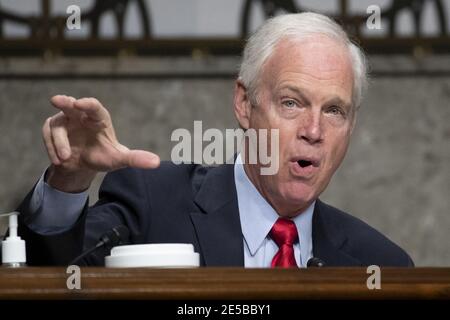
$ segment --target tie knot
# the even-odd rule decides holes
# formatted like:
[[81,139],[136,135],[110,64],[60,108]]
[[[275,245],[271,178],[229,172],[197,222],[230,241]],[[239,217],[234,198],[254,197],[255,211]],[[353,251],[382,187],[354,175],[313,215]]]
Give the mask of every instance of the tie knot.
[[270,232],[270,235],[277,245],[280,247],[283,245],[291,246],[298,241],[298,234],[296,226],[294,222],[288,219],[284,218],[279,218],[274,224]]

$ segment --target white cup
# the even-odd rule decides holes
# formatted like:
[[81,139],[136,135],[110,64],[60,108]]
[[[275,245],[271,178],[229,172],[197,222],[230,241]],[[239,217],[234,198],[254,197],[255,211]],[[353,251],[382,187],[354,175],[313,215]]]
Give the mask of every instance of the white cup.
[[177,244],[166,243],[162,244],[149,244],[131,245],[119,246],[112,248],[110,256],[105,257],[105,267],[124,268],[143,267],[166,268],[186,268],[199,267],[199,254],[195,252],[192,244]]

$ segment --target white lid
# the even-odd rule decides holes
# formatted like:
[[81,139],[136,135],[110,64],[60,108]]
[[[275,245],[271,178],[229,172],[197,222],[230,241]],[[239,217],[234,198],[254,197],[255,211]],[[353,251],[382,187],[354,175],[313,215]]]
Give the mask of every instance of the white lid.
[[105,267],[112,267],[127,268],[136,267],[158,267],[162,268],[171,267],[199,267],[199,254],[195,252],[192,244],[165,244],[149,244],[131,245],[119,246],[112,248],[110,256],[105,257]]

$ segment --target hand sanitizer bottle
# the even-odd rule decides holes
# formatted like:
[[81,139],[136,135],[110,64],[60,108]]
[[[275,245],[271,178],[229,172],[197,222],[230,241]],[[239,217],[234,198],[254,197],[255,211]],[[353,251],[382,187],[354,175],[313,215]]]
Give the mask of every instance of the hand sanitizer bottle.
[[26,266],[26,254],[25,241],[20,238],[17,234],[18,222],[18,216],[19,212],[12,212],[6,215],[9,215],[9,235],[6,239],[2,241],[2,260],[3,266],[10,267],[19,267]]

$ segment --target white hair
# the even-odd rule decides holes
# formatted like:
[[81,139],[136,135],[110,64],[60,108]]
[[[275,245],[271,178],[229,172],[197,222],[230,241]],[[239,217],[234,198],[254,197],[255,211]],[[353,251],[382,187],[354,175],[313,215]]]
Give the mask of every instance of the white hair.
[[264,64],[274,51],[275,47],[281,39],[290,38],[300,39],[314,35],[324,35],[344,44],[348,49],[354,76],[352,104],[356,107],[360,106],[363,94],[367,86],[367,67],[366,58],[361,49],[350,40],[347,34],[340,25],[325,15],[309,12],[288,14],[275,17],[268,20],[250,37],[245,47],[239,73],[239,79],[247,89],[252,103],[257,103],[258,93],[257,94],[258,81]]

